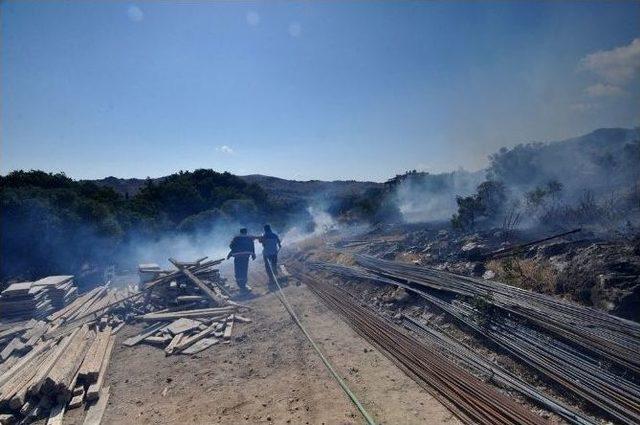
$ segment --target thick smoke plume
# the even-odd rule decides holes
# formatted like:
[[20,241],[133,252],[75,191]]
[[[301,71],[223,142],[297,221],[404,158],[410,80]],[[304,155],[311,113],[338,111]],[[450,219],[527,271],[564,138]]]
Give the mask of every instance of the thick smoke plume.
[[640,132],[636,129],[602,129],[587,135],[559,142],[522,144],[510,149],[504,148],[490,156],[488,169],[473,173],[462,171],[439,174],[410,172],[390,180],[390,193],[404,221],[408,223],[447,220],[460,211],[457,198],[469,198],[468,206],[473,204],[472,196],[477,196],[479,185],[484,181],[496,182],[494,186],[505,192],[496,197],[502,204],[488,206],[493,216],[484,221],[488,225],[499,225],[509,213],[520,217],[520,226],[532,226],[544,221],[550,222],[573,221],[575,225],[607,220],[617,226],[637,223],[640,177]]

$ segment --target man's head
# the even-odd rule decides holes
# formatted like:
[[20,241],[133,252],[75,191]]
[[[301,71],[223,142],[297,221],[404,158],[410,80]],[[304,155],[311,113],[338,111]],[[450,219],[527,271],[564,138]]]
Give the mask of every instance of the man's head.
[[271,226],[269,224],[265,224],[264,226],[264,230],[267,234],[268,233],[272,232]]
[[240,230],[240,234],[245,235],[246,235],[248,231],[247,228],[241,228]]

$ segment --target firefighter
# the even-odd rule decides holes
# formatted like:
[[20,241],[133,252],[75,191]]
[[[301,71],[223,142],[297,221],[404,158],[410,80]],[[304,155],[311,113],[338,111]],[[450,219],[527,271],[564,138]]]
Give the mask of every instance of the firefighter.
[[276,287],[274,277],[278,275],[278,268],[277,264],[278,258],[278,253],[281,248],[281,242],[277,234],[273,232],[270,225],[266,224],[264,227],[264,234],[259,239],[259,240],[263,247],[263,256],[266,272],[269,278],[269,290],[274,290]]
[[256,257],[254,243],[254,237],[247,234],[247,229],[245,228],[240,229],[240,233],[233,238],[230,244],[230,251],[227,257],[227,259],[234,257],[234,271],[236,283],[240,290],[241,294],[247,294],[251,292],[251,287],[247,285],[248,277],[249,256],[255,261]]

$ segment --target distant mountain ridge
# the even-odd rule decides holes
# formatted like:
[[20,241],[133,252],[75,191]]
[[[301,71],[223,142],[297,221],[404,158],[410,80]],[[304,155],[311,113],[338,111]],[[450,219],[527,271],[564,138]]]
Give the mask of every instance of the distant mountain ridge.
[[[341,180],[329,181],[316,180],[300,181],[257,174],[238,176],[248,183],[255,183],[262,187],[272,198],[286,200],[306,200],[320,196],[337,196],[352,193],[362,193],[369,189],[380,188],[384,184],[370,181]],[[568,153],[572,151],[576,152],[581,150],[589,154],[609,149],[619,149],[627,143],[640,139],[640,129],[608,128],[601,128],[587,134],[559,141],[545,142],[542,151],[549,154],[547,158],[555,157],[564,159],[570,157]],[[122,194],[135,195],[146,183],[146,179],[131,178],[127,179],[110,176],[103,179],[91,181],[101,186],[109,187]],[[167,177],[152,178],[155,183],[161,181]],[[509,151],[513,148],[501,148]],[[552,164],[557,168],[560,164]]]
[[[340,180],[332,181],[312,180],[306,181],[290,180],[257,174],[244,176],[238,176],[249,184],[254,183],[259,185],[271,196],[275,198],[288,200],[297,199],[308,199],[321,195],[342,194],[352,192],[361,193],[368,189],[380,187],[384,184],[375,182],[361,182],[353,180]],[[124,195],[133,196],[146,185],[147,179],[131,178],[126,179],[110,176],[103,179],[95,180],[90,180],[100,186],[109,187]],[[158,183],[167,177],[151,178],[152,181]]]

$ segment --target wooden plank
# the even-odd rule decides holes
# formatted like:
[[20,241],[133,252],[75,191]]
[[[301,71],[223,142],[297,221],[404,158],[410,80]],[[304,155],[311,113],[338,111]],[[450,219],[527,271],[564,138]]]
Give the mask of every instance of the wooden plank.
[[0,425],[11,425],[17,422],[17,420],[18,420],[16,416],[12,414],[2,413],[4,414],[0,414]]
[[182,295],[184,296],[180,296],[176,297],[176,302],[181,303],[186,303],[191,302],[202,301],[206,300],[206,298],[198,295]]
[[32,347],[36,344],[39,339],[46,333],[48,329],[48,325],[42,321],[41,323],[35,326],[35,327],[23,334],[23,338],[28,338],[25,343],[25,346]]
[[147,337],[152,335],[156,332],[167,324],[161,322],[159,323],[153,324],[145,329],[139,334],[135,336],[129,338],[123,342],[123,345],[128,346],[133,346],[137,344],[143,340]]
[[65,411],[65,403],[59,403],[51,409],[49,417],[45,425],[63,425],[63,419]]
[[64,308],[55,312],[46,318],[50,321],[54,321],[61,318],[64,316],[72,314],[80,308],[92,297],[99,291],[101,287],[97,287],[90,291],[75,299],[74,301]]
[[80,329],[77,329],[70,335],[60,340],[60,342],[47,353],[47,358],[40,367],[38,371],[30,383],[28,391],[29,394],[36,394],[39,392],[41,385],[53,366],[54,365]]
[[91,359],[91,363],[87,366],[85,378],[85,383],[93,383],[98,378],[103,360],[107,352],[110,341],[113,340],[111,333],[111,328],[107,326],[103,332],[100,332],[100,336],[101,340],[96,352],[94,358]]
[[[19,409],[26,401],[29,387],[39,368],[45,360],[47,353],[43,353],[37,356],[25,372],[20,382],[19,386],[14,387],[14,391],[13,395],[9,401],[9,406],[15,410]],[[3,389],[2,393],[2,397],[6,399],[11,394]]]
[[19,351],[24,348],[24,344],[19,337],[15,336],[9,343],[0,353],[0,358],[3,362],[7,360],[11,355],[15,351]]
[[190,280],[199,287],[206,296],[216,305],[227,305],[228,303],[226,300],[219,296],[205,284],[187,268],[172,258],[168,260],[181,271]]
[[252,320],[239,315],[235,315],[234,318],[236,320],[242,323],[252,323]]
[[[82,382],[84,382],[87,376],[90,365],[95,358],[98,350],[104,340],[103,335],[105,334],[98,332],[95,337],[88,350],[80,367],[78,371],[78,378]],[[103,349],[107,347],[105,346]]]
[[200,352],[218,343],[220,341],[216,338],[207,337],[209,338],[204,338],[185,349],[180,354],[195,354]]
[[30,322],[21,325],[13,326],[4,330],[0,332],[0,339],[4,339],[12,336],[16,334],[17,333],[21,333],[35,326],[35,320],[34,323],[30,325]]
[[39,355],[32,358],[25,366],[25,368],[15,375],[8,381],[4,384],[0,390],[1,394],[0,402],[7,402],[11,403],[13,401],[13,409],[19,408],[22,404],[22,403],[16,406],[16,402],[13,400],[15,396],[20,393],[23,398],[24,403],[24,396],[22,393],[26,394],[29,382],[37,372],[39,366],[45,357],[45,353],[40,353]]
[[88,401],[92,401],[100,395],[103,384],[106,377],[108,366],[111,356],[115,341],[115,337],[110,337],[110,340],[100,368],[100,371],[97,379],[95,383],[91,384],[87,390],[86,394],[86,398]]
[[226,325],[223,336],[226,339],[230,339],[232,335],[232,333],[234,322],[234,315],[231,315],[229,320]]
[[107,405],[110,393],[109,394],[110,387],[107,386],[100,390],[98,402],[90,406],[88,410],[84,420],[83,425],[100,425],[103,416]]
[[165,349],[166,356],[167,355],[171,355],[175,349],[175,348],[180,342],[184,335],[182,334],[178,334],[173,337],[173,338],[169,344]]
[[17,282],[19,283],[14,283],[10,285],[2,292],[2,296],[8,296],[28,294],[29,291],[32,285],[32,282]]
[[111,335],[115,335],[124,327],[125,323],[126,322],[122,322],[120,323],[112,329],[111,334]]
[[180,318],[171,323],[172,324],[167,325],[165,329],[173,335],[176,335],[181,333],[185,333],[195,329],[202,323],[200,322],[186,318]]
[[175,346],[174,353],[179,352],[189,347],[200,340],[208,336],[216,330],[217,323],[214,323],[206,329],[191,337],[182,339],[179,344]]
[[64,351],[64,355],[60,356],[44,380],[41,386],[41,391],[45,394],[58,393],[65,385],[69,385],[81,363],[84,357],[85,349],[88,345],[89,340],[85,338],[88,332],[88,326],[84,325],[74,336],[73,340],[69,344]]
[[179,319],[182,318],[189,318],[210,317],[225,316],[237,311],[237,307],[224,307],[222,308],[216,308],[198,309],[178,311],[148,313],[141,316],[137,316],[138,319],[145,321],[153,321],[162,320],[166,321]]
[[144,342],[149,343],[155,345],[159,345],[163,347],[172,340],[172,337],[167,335],[162,335],[164,336],[152,336],[145,338]]

